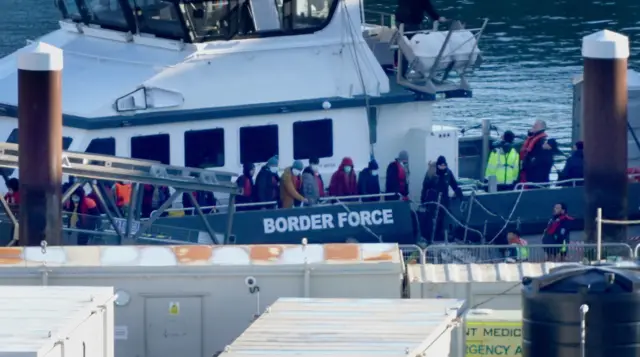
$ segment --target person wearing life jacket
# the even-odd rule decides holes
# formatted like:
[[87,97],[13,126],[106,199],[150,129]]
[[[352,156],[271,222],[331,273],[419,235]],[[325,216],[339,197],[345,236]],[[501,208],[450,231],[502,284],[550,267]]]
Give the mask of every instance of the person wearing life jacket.
[[380,201],[380,192],[381,194],[379,175],[379,168],[378,164],[376,160],[371,160],[366,168],[361,171],[358,177],[358,194],[363,196],[374,195],[378,196],[364,197],[360,200],[363,202],[376,202]]
[[90,193],[86,196],[96,202],[99,210],[101,214],[106,214],[106,207],[111,207],[109,201],[114,199],[112,190],[110,185],[107,181],[101,180],[94,180],[94,183],[100,187],[103,197],[105,201],[104,204],[100,204],[100,199],[97,193],[92,189]]
[[[430,206],[429,210],[432,214],[432,218],[436,218],[436,224],[434,240],[439,240],[443,237],[444,229],[444,222],[450,202],[449,192],[449,188],[453,189],[456,198],[461,199],[464,197],[461,189],[458,185],[457,181],[452,172],[449,168],[445,156],[439,156],[434,166],[432,162],[429,163],[430,169],[425,176],[422,187],[421,198],[421,204]],[[429,204],[434,202],[440,205]]]
[[[268,160],[266,164],[262,166],[256,177],[254,186],[252,192],[253,196],[253,202],[279,202],[279,191],[280,179],[278,175],[278,170],[279,160],[277,155]],[[262,209],[267,209],[275,207],[271,204],[258,207]]]
[[541,172],[541,168],[539,164],[540,159],[543,154],[543,145],[547,136],[545,132],[546,128],[546,122],[542,120],[536,120],[534,124],[528,133],[528,137],[523,144],[520,151],[520,160],[521,164],[520,177],[520,182],[548,182],[548,173],[546,176]]
[[[342,158],[342,161],[338,168],[331,178],[329,188],[329,195],[332,197],[356,196],[358,194],[357,181],[357,177],[354,168],[353,160],[349,157]],[[351,199],[340,198],[340,201],[347,201]]]
[[519,154],[513,146],[513,144],[515,137],[514,133],[510,131],[505,131],[501,141],[495,144],[493,149],[489,157],[485,173],[485,178],[487,179],[491,176],[496,176],[499,191],[512,190],[516,181],[518,180],[519,174],[520,158]]
[[398,157],[387,166],[386,173],[385,194],[395,193],[397,195],[387,196],[385,200],[389,201],[402,199],[403,200],[408,200],[409,190],[408,177],[409,179],[409,154],[404,150],[399,153]]
[[309,158],[309,166],[304,169],[302,174],[301,185],[302,183],[301,194],[308,199],[308,205],[314,205],[318,203],[320,198],[325,196],[325,191],[323,179],[319,173],[319,158]]
[[553,208],[553,216],[549,221],[547,227],[544,232],[542,240],[543,245],[555,245],[552,247],[545,247],[544,250],[548,261],[564,261],[567,254],[567,250],[570,240],[570,225],[573,218],[568,215],[567,211],[567,207],[565,203],[556,203]]
[[113,190],[117,207],[122,211],[125,216],[127,214],[131,199],[132,187],[132,183],[126,183],[122,181],[119,181],[114,184]]
[[10,178],[6,183],[8,190],[4,197],[5,200],[13,210],[14,208],[17,209],[20,203],[19,180],[16,178]]
[[520,262],[528,260],[529,254],[528,242],[524,239],[520,237],[520,232],[517,230],[511,230],[507,235],[508,244],[513,247],[507,250],[509,254],[506,259],[507,262]]
[[[253,190],[254,182],[253,177],[255,173],[255,165],[252,163],[244,163],[243,166],[243,174],[237,178],[236,183],[238,187],[242,189],[242,194],[237,196],[236,197],[236,204],[247,204],[253,202]],[[249,206],[238,206],[235,208],[239,211],[243,211],[250,210],[255,207]]]
[[[66,202],[63,208],[69,214],[69,218],[67,226],[70,228],[85,230],[93,230],[97,229],[100,221],[100,212],[95,201],[85,195],[84,188],[80,187],[73,193],[70,200]],[[87,245],[90,237],[90,235],[86,233],[79,233],[77,236],[77,245]]]
[[584,186],[584,156],[583,147],[584,145],[582,141],[579,141],[574,144],[573,149],[571,156],[567,159],[563,170],[559,173],[558,178],[559,181],[574,180],[580,180],[575,182],[571,182],[561,183],[561,185],[569,187],[574,186]]
[[163,204],[168,200],[171,195],[168,186],[160,186],[145,184],[143,187],[143,193],[141,207],[141,211],[142,217],[148,218],[154,210],[156,210]]
[[308,203],[308,200],[300,194],[301,180],[301,176],[304,166],[302,162],[296,159],[291,167],[285,169],[280,180],[280,200],[282,208],[293,208],[296,202]]

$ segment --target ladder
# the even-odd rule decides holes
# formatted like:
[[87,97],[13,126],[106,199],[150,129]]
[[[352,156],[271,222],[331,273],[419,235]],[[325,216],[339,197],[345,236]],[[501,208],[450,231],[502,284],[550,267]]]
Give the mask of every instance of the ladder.
[[[184,192],[205,191],[229,194],[229,216],[224,240],[228,242],[233,222],[232,218],[235,211],[235,196],[241,194],[241,190],[233,181],[237,174],[228,172],[166,165],[159,162],[147,160],[123,158],[113,156],[63,151],[62,158],[62,172],[78,179],[63,195],[62,202],[66,202],[77,188],[89,184],[96,193],[99,200],[105,209],[108,218],[113,228],[120,238],[120,243],[125,238],[138,239],[167,208]],[[139,222],[139,229],[132,229],[137,222],[133,220],[134,210],[127,211],[126,228],[122,231],[119,217],[114,217],[109,208],[109,203],[115,208],[115,203],[109,201],[110,197],[104,197],[97,183],[91,180],[124,181],[129,181],[134,184],[132,192],[131,203],[132,208],[140,204],[140,185],[145,184],[170,187],[175,190],[171,197],[157,209],[157,213],[143,222]],[[19,169],[19,144],[7,143],[0,143],[0,167],[14,169]],[[187,195],[192,202],[196,212],[200,215],[207,230],[213,241],[216,242],[216,235],[193,196]],[[17,220],[2,197],[0,201],[11,221],[17,226]],[[14,244],[17,239],[14,233]]]

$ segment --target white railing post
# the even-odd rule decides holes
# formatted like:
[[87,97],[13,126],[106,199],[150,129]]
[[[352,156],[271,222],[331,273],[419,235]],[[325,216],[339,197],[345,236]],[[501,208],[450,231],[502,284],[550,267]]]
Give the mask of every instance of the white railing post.
[[596,252],[597,250],[596,257],[598,262],[602,261],[601,260],[602,242],[602,208],[597,208],[597,215],[596,219],[597,223],[597,228],[596,235],[597,233],[596,242],[597,246],[596,247]]

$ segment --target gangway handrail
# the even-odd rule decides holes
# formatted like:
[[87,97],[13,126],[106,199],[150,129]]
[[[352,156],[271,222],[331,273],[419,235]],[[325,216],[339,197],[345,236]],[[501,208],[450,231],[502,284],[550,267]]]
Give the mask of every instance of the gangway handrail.
[[[116,223],[115,219],[108,208],[108,204],[100,192],[96,183],[90,180],[128,181],[134,183],[131,198],[133,207],[137,206],[140,184],[148,184],[171,187],[175,190],[169,199],[161,205],[158,211],[162,212],[167,209],[178,196],[184,192],[193,191],[204,191],[221,192],[230,195],[231,206],[235,203],[235,196],[241,194],[242,190],[230,180],[235,174],[219,171],[172,166],[153,161],[136,159],[123,158],[112,156],[62,151],[62,173],[78,177],[77,181],[63,193],[62,204],[80,187],[90,184],[97,195],[100,202],[106,209],[107,215],[114,229],[121,240],[126,237],[137,239],[145,232],[158,217],[153,217],[141,223],[141,228],[132,235],[131,230],[133,215],[131,209],[127,218],[126,232],[121,232]],[[19,169],[19,145],[12,143],[0,143],[0,167],[15,169]],[[207,230],[212,239],[216,237],[215,233],[201,213],[200,207],[194,202],[196,209],[200,215]],[[3,197],[0,202],[16,228],[18,223]],[[231,234],[232,217],[235,210],[231,207],[225,236],[226,240]],[[16,242],[18,238],[15,233],[12,242]]]
[[[320,197],[319,201],[323,203],[330,203],[334,201],[345,203],[350,203],[349,200],[360,200],[368,198],[378,198],[391,197],[399,194],[397,193],[382,193],[378,194],[353,195],[345,196],[336,196]],[[273,206],[277,206],[278,202],[276,201],[268,201],[266,202],[256,202],[235,204],[235,208],[248,207]],[[213,211],[216,210],[229,207],[229,205],[213,205],[211,206],[201,206],[200,208],[204,210],[211,210],[211,214],[218,213]],[[164,212],[190,212],[194,211],[195,207],[185,207],[179,208],[170,208],[165,210]],[[153,210],[150,215],[157,215],[157,211]],[[315,207],[313,206],[304,206],[307,207]]]
[[[140,183],[169,186],[186,190],[198,190],[222,192],[236,195],[242,192],[231,180],[220,180],[218,175],[231,178],[238,175],[226,172],[173,166],[153,161],[123,158],[112,156],[81,153],[64,151],[62,159],[62,172],[69,175],[91,179],[98,179],[116,181],[130,181]],[[19,148],[18,144],[8,143],[0,143],[0,167],[19,169],[18,152]]]

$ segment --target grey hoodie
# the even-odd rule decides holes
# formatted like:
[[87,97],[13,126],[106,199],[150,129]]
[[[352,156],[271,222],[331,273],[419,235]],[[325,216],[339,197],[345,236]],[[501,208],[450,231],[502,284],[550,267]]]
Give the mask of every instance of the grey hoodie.
[[302,175],[302,190],[301,194],[308,199],[307,205],[317,205],[320,195],[318,185],[315,178],[314,174],[307,169],[305,169]]

